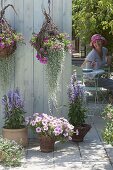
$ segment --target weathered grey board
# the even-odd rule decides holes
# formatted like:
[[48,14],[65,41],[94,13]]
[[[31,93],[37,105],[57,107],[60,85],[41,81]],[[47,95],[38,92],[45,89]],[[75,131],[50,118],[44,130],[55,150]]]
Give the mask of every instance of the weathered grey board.
[[[7,90],[14,87],[18,87],[20,90],[25,101],[25,105],[26,115],[30,115],[34,112],[43,112],[47,113],[49,112],[48,107],[48,88],[47,84],[45,66],[39,63],[36,58],[35,55],[36,55],[36,51],[32,48],[29,42],[32,34],[33,32],[37,32],[38,33],[41,27],[44,20],[44,17],[41,10],[45,8],[48,12],[48,0],[7,0],[6,3],[10,3],[13,4],[18,14],[18,15],[14,14],[13,10],[11,8],[7,10],[6,15],[6,17],[9,22],[12,26],[14,28],[19,32],[21,32],[24,36],[26,44],[20,45],[18,45],[18,48],[15,53],[13,57],[13,66],[9,84],[7,85],[7,89],[4,91],[1,90],[0,96],[0,100],[4,92],[7,92]],[[71,0],[51,0],[51,16],[61,32],[66,32],[70,34],[71,37],[71,16],[72,7]],[[71,70],[71,58],[68,54],[66,59],[63,72],[61,76],[60,89],[58,94],[58,98],[60,105],[68,105],[67,94],[67,86],[70,78]],[[67,116],[67,107],[63,106],[59,111],[59,117],[61,112],[66,118]],[[0,115],[0,127],[4,126],[3,125],[2,115]]]

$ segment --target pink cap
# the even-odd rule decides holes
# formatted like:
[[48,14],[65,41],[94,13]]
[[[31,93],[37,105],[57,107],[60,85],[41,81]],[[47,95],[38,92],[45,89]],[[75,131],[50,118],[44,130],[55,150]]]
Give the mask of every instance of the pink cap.
[[97,40],[101,40],[103,45],[106,45],[107,43],[106,39],[99,34],[94,34],[91,38],[90,46],[93,46],[93,42],[94,44]]

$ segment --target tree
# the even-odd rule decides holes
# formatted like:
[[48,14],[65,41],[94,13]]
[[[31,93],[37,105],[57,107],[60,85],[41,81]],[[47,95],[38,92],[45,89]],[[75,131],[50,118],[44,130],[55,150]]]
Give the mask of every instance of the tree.
[[73,36],[79,37],[83,44],[89,44],[91,36],[94,34],[98,33],[105,37],[106,38],[108,42],[107,47],[110,52],[113,52],[113,1],[111,0],[73,0],[72,12],[72,16],[73,26],[72,25],[73,31]]

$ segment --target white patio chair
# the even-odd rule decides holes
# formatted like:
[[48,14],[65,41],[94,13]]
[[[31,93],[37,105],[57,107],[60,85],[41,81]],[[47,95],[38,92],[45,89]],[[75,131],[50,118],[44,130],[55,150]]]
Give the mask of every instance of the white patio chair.
[[[98,105],[100,104],[99,101],[99,95],[101,92],[101,94],[104,99],[102,92],[103,94],[103,90],[105,90],[104,88],[100,87],[98,87],[98,76],[93,78],[94,79],[89,80],[91,79],[87,80],[87,82],[88,82],[86,86],[86,80],[84,77],[83,72],[81,67],[75,66],[74,65],[73,69],[75,73],[76,71],[77,81],[81,81],[84,86],[85,94],[85,103],[88,109],[88,114],[86,115],[91,116],[95,116],[93,115],[97,112],[100,112],[101,111],[101,107]],[[89,101],[91,101],[91,97],[95,98],[94,99],[94,106],[92,106],[92,109],[91,107],[92,103]],[[91,108],[91,111],[90,109]]]

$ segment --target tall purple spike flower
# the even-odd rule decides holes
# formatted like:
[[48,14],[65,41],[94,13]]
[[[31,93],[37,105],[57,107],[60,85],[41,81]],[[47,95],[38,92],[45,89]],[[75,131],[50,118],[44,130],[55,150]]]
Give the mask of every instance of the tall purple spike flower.
[[[9,128],[9,127],[14,128],[14,127],[17,128],[23,125],[24,120],[24,116],[23,116],[25,113],[24,108],[24,104],[23,100],[22,100],[18,89],[14,90],[10,90],[7,94],[8,95],[4,95],[2,99],[2,103],[4,116],[5,120],[5,126]],[[19,122],[16,122],[17,121]]]
[[76,76],[74,73],[71,77],[70,84],[69,83],[68,93],[69,101],[72,102],[77,102],[75,101],[79,98],[82,98],[84,94],[84,90],[82,84],[78,82],[77,83]]

